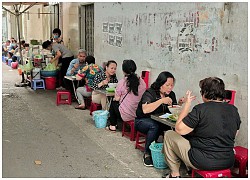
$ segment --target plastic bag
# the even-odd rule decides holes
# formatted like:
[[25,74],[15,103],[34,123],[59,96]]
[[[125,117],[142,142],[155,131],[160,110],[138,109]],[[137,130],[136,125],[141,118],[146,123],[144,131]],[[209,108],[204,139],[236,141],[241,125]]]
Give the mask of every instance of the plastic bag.
[[46,71],[52,71],[57,70],[57,68],[54,64],[48,63],[46,67],[43,69]]

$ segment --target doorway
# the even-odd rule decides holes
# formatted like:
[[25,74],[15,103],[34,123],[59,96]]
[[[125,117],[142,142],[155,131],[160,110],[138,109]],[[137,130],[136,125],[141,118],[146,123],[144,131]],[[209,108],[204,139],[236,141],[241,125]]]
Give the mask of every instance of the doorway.
[[86,5],[81,5],[79,8],[79,23],[80,31],[79,29],[80,35],[80,48],[86,50],[88,55],[90,55],[94,56],[94,4],[88,4]]

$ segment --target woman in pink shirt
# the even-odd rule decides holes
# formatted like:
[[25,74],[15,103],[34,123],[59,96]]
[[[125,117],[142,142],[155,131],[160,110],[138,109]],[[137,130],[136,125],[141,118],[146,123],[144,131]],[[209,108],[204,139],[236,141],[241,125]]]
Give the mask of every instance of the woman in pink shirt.
[[127,121],[134,120],[136,116],[136,110],[139,102],[142,96],[146,89],[146,85],[143,79],[142,79],[135,74],[135,72],[137,68],[135,62],[132,60],[124,60],[122,65],[122,69],[124,74],[124,78],[119,81],[116,88],[115,93],[114,101],[112,101],[109,111],[110,115],[109,119],[111,124],[106,129],[115,132],[117,127],[117,119],[122,119],[123,121]]

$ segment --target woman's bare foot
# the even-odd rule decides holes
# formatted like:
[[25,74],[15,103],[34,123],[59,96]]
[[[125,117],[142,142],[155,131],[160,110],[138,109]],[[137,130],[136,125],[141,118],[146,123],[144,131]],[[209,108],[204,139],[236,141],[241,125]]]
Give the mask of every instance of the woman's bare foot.
[[74,108],[76,109],[85,110],[86,109],[85,105],[79,105]]

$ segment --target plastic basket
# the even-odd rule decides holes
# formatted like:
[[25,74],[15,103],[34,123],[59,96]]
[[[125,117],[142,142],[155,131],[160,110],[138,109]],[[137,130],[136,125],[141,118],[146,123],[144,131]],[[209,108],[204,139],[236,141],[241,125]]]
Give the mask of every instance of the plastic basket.
[[95,111],[91,114],[93,114],[93,119],[95,122],[96,129],[97,128],[105,128],[106,126],[109,112],[107,111],[102,110],[98,110],[96,111]]
[[165,162],[165,158],[163,152],[162,154],[163,143],[158,143],[152,142],[150,146],[149,147],[151,151],[152,158],[154,167],[158,169],[163,169],[167,168],[167,164]]

